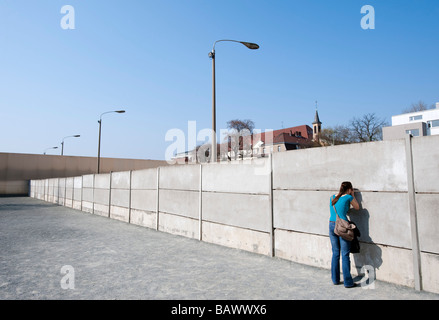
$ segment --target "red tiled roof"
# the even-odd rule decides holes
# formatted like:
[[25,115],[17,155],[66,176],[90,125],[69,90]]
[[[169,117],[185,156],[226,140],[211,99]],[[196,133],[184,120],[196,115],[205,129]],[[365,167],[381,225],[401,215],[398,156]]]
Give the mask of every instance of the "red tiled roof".
[[[266,134],[268,134],[268,139],[273,139],[273,143],[298,143],[311,142],[313,135],[313,129],[306,125],[299,126],[282,129],[276,130],[275,129],[272,133],[270,132],[265,133],[265,132],[257,134],[253,134],[253,140],[255,144],[259,141],[266,143],[266,138]],[[272,141],[267,141],[268,142]]]
[[[260,141],[267,145],[274,144],[301,144],[311,142],[313,135],[313,129],[307,125],[299,126],[276,130],[270,132],[254,133],[253,135],[241,137],[239,141],[239,149],[242,150],[244,140],[247,145],[251,145],[253,146]],[[224,142],[220,145],[226,146],[224,145],[228,144],[227,149],[231,151],[231,142]],[[218,145],[218,150],[222,146]]]

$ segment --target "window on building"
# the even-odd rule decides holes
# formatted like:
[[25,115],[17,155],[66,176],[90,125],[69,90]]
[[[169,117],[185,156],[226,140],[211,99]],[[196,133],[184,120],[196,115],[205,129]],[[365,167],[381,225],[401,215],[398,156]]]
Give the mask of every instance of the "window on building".
[[409,117],[409,121],[411,121],[422,120],[423,116],[422,115],[419,115],[415,116],[411,116]]
[[439,120],[434,120],[432,121],[431,122],[431,127],[439,127]]
[[406,134],[410,134],[415,137],[418,136],[419,136],[419,129],[413,129],[409,130],[406,130]]

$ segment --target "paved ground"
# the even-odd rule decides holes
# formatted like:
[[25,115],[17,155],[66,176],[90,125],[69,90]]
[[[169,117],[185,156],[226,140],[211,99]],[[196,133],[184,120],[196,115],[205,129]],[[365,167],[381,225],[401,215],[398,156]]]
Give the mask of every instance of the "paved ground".
[[[332,285],[329,271],[297,264],[280,259],[267,257],[168,234],[89,214],[29,198],[0,198],[0,299],[18,300],[63,299],[106,299],[205,300],[222,300],[349,299],[361,300],[366,299],[430,299],[439,300],[439,295],[416,291],[412,289],[376,281],[375,289],[365,290],[360,287],[349,289]],[[73,273],[60,273],[63,266],[73,266],[74,282],[67,283],[66,278]],[[74,285],[74,289],[63,289],[61,284]]]

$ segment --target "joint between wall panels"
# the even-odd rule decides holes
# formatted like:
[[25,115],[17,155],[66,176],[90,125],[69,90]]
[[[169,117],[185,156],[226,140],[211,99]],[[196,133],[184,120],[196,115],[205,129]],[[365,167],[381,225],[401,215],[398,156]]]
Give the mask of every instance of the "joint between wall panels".
[[[205,193],[218,194],[227,194],[244,195],[261,196],[270,196],[270,193],[253,193],[241,192],[223,191],[212,191],[204,190],[201,192]],[[187,189],[186,191],[188,191]]]
[[[164,188],[160,188],[160,190],[165,191],[180,191],[189,192],[198,193],[199,191],[200,190],[192,189],[180,189]],[[151,190],[155,190],[157,189],[153,189]],[[149,189],[144,189],[147,190]],[[207,191],[202,191],[205,192]]]
[[202,196],[203,192],[202,187],[202,171],[203,167],[201,163],[200,165],[199,178],[199,206],[198,211],[199,209],[199,226],[198,230],[199,234],[199,238],[198,236],[199,241],[202,241],[202,220],[203,222],[202,213]]
[[128,214],[128,223],[131,223],[131,208],[132,186],[132,170],[130,170],[129,189],[129,194],[128,207],[129,205]]
[[157,189],[156,198],[156,229],[158,232],[159,228],[159,215],[160,211],[159,205],[160,187],[160,167],[158,167],[157,170],[157,184],[156,191]]
[[[291,191],[312,192],[325,192],[338,193],[338,190],[332,189],[312,189],[292,188],[273,188],[273,191]],[[406,190],[366,190],[364,189],[358,190],[358,188],[356,192],[363,193],[399,193],[406,194],[409,192]]]
[[216,221],[214,221],[207,219],[205,219],[201,221],[219,225],[224,226],[232,227],[241,229],[246,230],[258,232],[266,234],[270,234],[270,232],[268,231],[260,230],[252,228],[239,226],[238,225],[228,224]]
[[[273,229],[275,231],[277,230],[287,232],[301,234],[315,236],[328,238],[328,242],[329,240],[329,235],[312,232],[308,232],[296,230],[286,229],[277,227]],[[361,243],[380,246],[392,248],[396,249],[407,250],[411,251],[411,248],[386,244],[385,244],[378,242],[374,242],[362,240],[359,240],[360,244]],[[436,253],[432,253],[436,255],[438,254]]]
[[420,248],[418,226],[418,221],[416,203],[416,197],[414,179],[413,155],[412,148],[412,136],[407,134],[405,141],[406,160],[407,174],[408,196],[410,218],[411,234],[412,247],[413,257],[413,268],[415,283],[415,289],[418,291],[422,290],[422,273],[420,252]]

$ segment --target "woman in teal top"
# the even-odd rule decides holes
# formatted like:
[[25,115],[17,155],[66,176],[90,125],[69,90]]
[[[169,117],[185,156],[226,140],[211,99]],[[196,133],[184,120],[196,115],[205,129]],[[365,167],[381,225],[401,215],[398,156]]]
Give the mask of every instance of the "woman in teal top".
[[346,181],[342,183],[338,194],[331,196],[330,203],[330,210],[329,233],[332,249],[331,274],[333,283],[337,286],[340,282],[340,254],[342,258],[342,268],[344,283],[344,287],[349,288],[355,286],[350,271],[350,250],[351,242],[343,239],[335,234],[334,232],[336,217],[336,213],[333,207],[335,206],[338,216],[348,222],[347,213],[351,205],[354,209],[359,210],[359,205],[354,196],[354,190],[352,184]]

